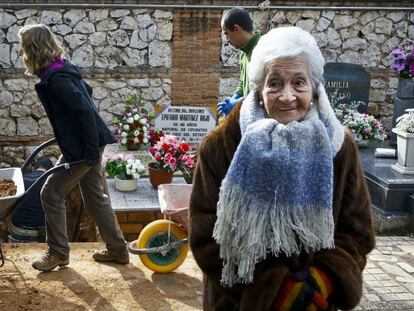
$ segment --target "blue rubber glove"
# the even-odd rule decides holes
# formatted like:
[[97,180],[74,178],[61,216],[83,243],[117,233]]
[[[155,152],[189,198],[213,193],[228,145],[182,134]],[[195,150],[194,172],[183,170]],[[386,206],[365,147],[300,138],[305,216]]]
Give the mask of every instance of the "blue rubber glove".
[[237,102],[241,97],[239,94],[235,93],[231,98],[227,97],[223,102],[217,104],[217,110],[220,115],[228,115],[231,111]]

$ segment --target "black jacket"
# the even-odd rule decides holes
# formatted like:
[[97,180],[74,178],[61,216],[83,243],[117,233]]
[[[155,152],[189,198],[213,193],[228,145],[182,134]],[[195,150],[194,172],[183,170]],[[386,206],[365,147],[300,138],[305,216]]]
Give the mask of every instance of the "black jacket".
[[45,74],[41,76],[41,80],[35,87],[37,93],[43,105],[53,129],[57,142],[66,161],[71,162],[85,159],[88,165],[98,163],[100,157],[99,152],[99,147],[103,145],[109,144],[115,141],[114,137],[100,116],[91,98],[92,91],[91,87],[82,80],[80,69],[76,66],[65,60],[65,65],[59,69]]

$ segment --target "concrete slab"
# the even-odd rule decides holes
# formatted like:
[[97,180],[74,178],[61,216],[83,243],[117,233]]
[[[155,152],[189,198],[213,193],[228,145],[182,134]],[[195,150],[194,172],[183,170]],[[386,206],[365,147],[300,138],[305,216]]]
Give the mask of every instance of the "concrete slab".
[[[114,179],[107,179],[108,188],[113,208],[115,212],[144,212],[146,211],[151,212],[156,211],[160,211],[160,208],[158,200],[158,194],[157,189],[153,188],[150,183],[149,178],[144,177],[137,180],[137,190],[130,192],[120,192],[115,189]],[[174,176],[172,183],[185,184],[184,177]]]

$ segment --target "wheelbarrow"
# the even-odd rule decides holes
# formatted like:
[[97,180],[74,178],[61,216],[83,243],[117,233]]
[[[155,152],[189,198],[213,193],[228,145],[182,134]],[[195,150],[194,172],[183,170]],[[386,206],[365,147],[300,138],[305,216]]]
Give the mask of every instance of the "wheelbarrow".
[[176,269],[183,263],[187,256],[188,250],[188,213],[190,197],[192,188],[192,184],[163,184],[158,187],[158,197],[161,211],[164,215],[164,219],[154,221],[145,226],[141,232],[137,240],[130,242],[128,246],[129,252],[133,254],[138,254],[142,263],[151,270],[158,273],[167,273]]
[[[77,165],[84,164],[86,160],[77,161],[70,163],[62,163],[50,169],[44,173],[27,189],[25,189],[22,172],[26,170],[28,166],[38,153],[45,148],[56,143],[56,139],[54,138],[43,143],[36,148],[20,168],[15,168],[17,167],[0,169],[0,180],[9,179],[13,180],[17,188],[16,190],[16,194],[12,196],[0,197],[0,220],[4,219],[20,206],[24,204],[30,192],[37,190],[36,187],[46,179],[50,175],[55,172],[63,170],[68,170]],[[0,240],[0,267],[4,266],[4,256],[2,250],[2,240]]]

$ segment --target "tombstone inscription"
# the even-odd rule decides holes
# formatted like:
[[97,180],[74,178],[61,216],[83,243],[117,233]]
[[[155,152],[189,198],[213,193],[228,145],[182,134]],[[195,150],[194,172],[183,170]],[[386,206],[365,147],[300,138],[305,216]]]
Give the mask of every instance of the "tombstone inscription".
[[341,104],[345,104],[351,108],[356,109],[360,112],[366,113],[368,108],[370,84],[371,75],[360,65],[348,63],[326,63],[324,70],[325,88],[332,107],[336,107]]
[[188,106],[179,106],[163,105],[155,115],[155,128],[163,131],[164,133],[176,136],[179,141],[183,139],[190,143],[191,147],[197,147],[208,132],[216,126],[216,116],[208,107]]

